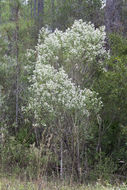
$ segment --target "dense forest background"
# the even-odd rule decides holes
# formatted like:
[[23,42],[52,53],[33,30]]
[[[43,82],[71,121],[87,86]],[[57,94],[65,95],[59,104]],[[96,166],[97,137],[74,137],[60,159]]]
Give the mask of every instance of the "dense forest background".
[[123,180],[126,178],[127,166],[127,18],[127,4],[126,0],[108,0],[104,2],[100,0],[2,0],[0,2],[0,173],[5,175],[16,174],[29,179],[38,178],[41,176],[48,176],[81,181],[104,179],[108,180],[116,178]]

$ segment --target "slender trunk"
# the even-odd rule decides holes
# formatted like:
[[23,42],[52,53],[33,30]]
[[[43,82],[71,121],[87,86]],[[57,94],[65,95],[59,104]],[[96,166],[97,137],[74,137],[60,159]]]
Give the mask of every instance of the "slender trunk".
[[36,2],[37,4],[36,0],[34,0],[34,20],[36,17]]
[[38,0],[38,29],[40,30],[43,25],[43,17],[44,13],[43,15],[44,11],[44,0]]
[[33,17],[33,0],[31,0],[30,4],[31,12],[31,20]]
[[74,158],[76,156],[76,169],[75,167],[77,175],[79,178],[81,182],[81,173],[80,158],[80,148],[79,133],[79,126],[78,128],[79,125],[77,123],[77,117],[75,114],[75,118],[73,122],[74,134],[74,138],[75,148],[74,146],[75,152],[76,154],[75,153]]
[[60,130],[60,178],[63,179],[63,140],[62,136],[63,132],[62,134],[62,128],[60,120],[58,120],[58,126]]
[[14,56],[16,61],[16,87],[15,92],[16,90],[15,95],[15,125],[16,123],[15,128],[15,133],[17,132],[19,116],[19,75],[20,71],[19,56],[19,47],[18,42],[19,38],[18,34],[19,36],[19,13],[20,3],[18,1],[10,0],[9,3],[11,16],[10,14],[10,21],[12,21],[14,23],[15,27],[13,38],[13,43],[11,44],[10,42],[10,51],[12,47],[12,56]]
[[35,136],[36,142],[37,143],[35,143],[38,148],[39,146],[39,141],[38,136],[37,127],[34,127]]
[[75,162],[75,132],[73,128],[72,131],[72,143],[71,141],[72,147],[72,151],[71,155],[72,159],[72,165],[71,172],[72,170],[71,175],[71,182],[73,179],[74,174]]
[[54,15],[55,11],[54,8],[55,10],[54,1],[55,0],[51,0],[51,4],[52,14],[52,23],[51,24],[52,30],[53,32],[55,28],[54,25],[54,21],[55,13]]
[[[62,121],[58,120],[58,126],[60,130],[60,134],[61,132],[60,137],[61,138],[60,141],[61,141],[60,144],[60,178],[63,179],[63,132],[61,122]],[[62,57],[63,59],[63,54]],[[63,115],[64,115],[64,114],[63,113]]]
[[79,137],[77,135],[77,165],[78,169],[77,167],[78,171],[78,176],[81,182],[81,172],[80,159],[80,150]]
[[1,14],[2,10],[1,1],[0,3],[0,24],[2,23]]
[[85,175],[86,179],[88,175],[88,158],[87,151],[88,147],[87,149],[87,144],[85,144],[85,164],[84,162],[85,170]]
[[100,153],[101,151],[101,145],[102,131],[102,120],[100,116],[98,116],[97,119],[99,127],[98,132],[98,141],[96,149],[96,152]]
[[17,37],[17,30],[16,32],[16,129],[18,126],[18,122],[19,108],[19,69],[18,56],[18,52]]
[[101,129],[101,125],[99,125],[98,137],[98,141],[96,149],[96,152],[100,153],[101,151],[101,138],[102,134]]
[[16,60],[16,130],[17,132],[18,125],[19,111],[19,73],[20,69],[19,60],[19,53],[18,40],[19,26],[18,24],[19,20],[19,8],[17,5],[15,12],[16,12],[15,17],[16,28],[15,33],[15,46]]
[[63,179],[63,141],[61,137],[61,139],[60,152],[61,157],[60,160],[60,178]]

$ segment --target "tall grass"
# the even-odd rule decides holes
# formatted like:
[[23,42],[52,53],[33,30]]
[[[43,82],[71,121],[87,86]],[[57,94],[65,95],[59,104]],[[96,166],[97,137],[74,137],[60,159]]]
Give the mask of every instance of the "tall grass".
[[13,179],[1,178],[0,181],[0,190],[127,190],[127,186],[126,184],[118,185],[112,185],[107,183],[103,184],[99,182],[98,182],[95,184],[82,185],[80,184],[68,184],[65,182],[56,181],[52,182],[45,181],[42,179],[41,179],[34,181],[29,182],[18,180],[20,179]]

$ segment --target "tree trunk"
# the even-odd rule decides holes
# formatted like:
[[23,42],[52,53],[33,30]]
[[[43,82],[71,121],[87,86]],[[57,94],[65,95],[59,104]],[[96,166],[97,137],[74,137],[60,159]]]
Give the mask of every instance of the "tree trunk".
[[127,16],[127,0],[125,0],[123,1],[122,10],[122,20],[124,28],[124,36],[127,36],[127,18],[126,20]]
[[38,0],[38,29],[40,30],[43,25],[43,17],[44,13],[43,15],[44,11],[44,0]]
[[61,139],[60,152],[61,157],[60,160],[60,178],[63,179],[63,141],[61,137]]
[[33,0],[31,0],[30,4],[31,10],[31,20],[33,17]]
[[2,23],[1,14],[2,9],[1,2],[0,3],[0,25]]
[[97,119],[99,128],[98,131],[98,140],[96,150],[97,153],[101,153],[101,146],[102,132],[102,120],[100,116],[98,116]]
[[51,7],[52,11],[51,9],[52,13],[52,20],[51,27],[53,32],[55,28],[54,25],[54,21],[55,13],[54,15],[55,11],[54,8],[55,10],[54,1],[55,0],[51,0]]
[[[77,133],[77,164],[78,176],[80,180],[81,183],[81,172],[80,159],[80,148],[79,137]],[[77,132],[78,134],[78,131]]]
[[18,21],[19,23],[19,6],[17,5],[15,9],[15,21],[16,25],[15,36],[15,45],[16,61],[16,132],[17,130],[18,125],[19,111],[19,77],[20,67],[18,57],[19,57],[19,53],[18,40],[19,26]]
[[34,0],[34,20],[36,17],[36,2],[37,4],[36,0]]
[[122,13],[122,2],[123,4],[122,0],[106,0],[105,18],[105,22],[106,30],[107,33],[117,32],[121,33],[123,30],[122,19],[121,21]]

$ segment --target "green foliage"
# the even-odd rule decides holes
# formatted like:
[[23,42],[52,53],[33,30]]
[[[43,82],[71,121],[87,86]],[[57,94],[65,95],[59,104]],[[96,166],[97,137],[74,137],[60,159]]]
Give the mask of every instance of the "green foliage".
[[[110,58],[106,63],[106,67],[103,72],[101,72],[94,86],[94,88],[99,94],[102,98],[103,106],[104,104],[103,109],[101,114],[102,120],[102,139],[101,146],[102,150],[106,155],[110,155],[115,164],[118,166],[118,170],[123,175],[126,170],[126,165],[124,162],[127,158],[126,149],[127,136],[126,135],[126,129],[127,117],[126,119],[127,111],[127,76],[127,56],[126,52],[127,48],[127,41],[124,37],[114,34],[113,33],[110,37],[111,56]],[[120,164],[119,161],[123,162],[123,164]]]
[[93,177],[96,179],[106,180],[110,182],[114,173],[117,171],[117,164],[113,162],[115,161],[110,157],[105,157],[107,156],[100,153],[100,155],[98,155],[99,161],[97,165],[96,163],[94,170],[91,175],[95,175]]
[[28,146],[28,142],[19,142],[22,140],[21,137],[21,131],[20,133],[20,136],[18,136],[17,140],[14,136],[6,137],[6,141],[0,146],[1,154],[0,161],[2,166],[0,170],[1,173],[7,172],[8,174],[11,173],[12,173],[17,176],[21,174],[22,173],[21,177],[33,178],[37,178],[37,177],[46,173],[47,172],[51,173],[52,175],[52,171],[50,167],[49,167],[51,163],[54,164],[55,164],[57,160],[52,152],[42,144],[40,145],[40,149],[36,148],[34,144],[29,146],[29,149]]
[[[102,3],[102,1],[100,0],[89,1],[85,0],[79,0],[81,1],[75,0],[64,0],[66,1],[60,0],[56,0],[54,1],[54,5],[52,8],[51,1],[47,0],[45,3],[45,23],[49,25],[51,29],[53,29],[57,28],[64,31],[66,28],[70,27],[75,20],[83,19],[85,21],[94,23],[97,27],[101,26],[104,21],[103,14],[103,10],[101,9]],[[48,18],[47,16],[48,13]]]
[[16,139],[19,143],[23,144],[27,147],[31,147],[29,146],[35,142],[35,136],[32,131],[32,130],[29,126],[25,125],[24,126],[24,127],[19,129],[18,133],[16,135]]
[[[126,79],[127,71],[126,63],[127,59],[126,49],[127,47],[127,40],[119,36],[111,36],[111,42],[112,46],[111,47],[112,51],[112,55],[109,61],[106,62],[106,67],[109,69],[104,70],[104,71],[99,77],[99,79],[97,83],[96,84],[97,90],[102,98],[104,105],[104,109],[105,117],[111,121],[111,119],[112,117],[115,122],[123,123],[122,124],[126,123],[126,118],[127,94],[127,77]],[[111,105],[112,103],[112,107]]]
[[118,34],[111,34],[109,37],[109,41],[111,48],[111,49],[113,56],[116,56],[122,58],[120,59],[125,58],[126,58],[127,54],[127,39],[124,37]]

